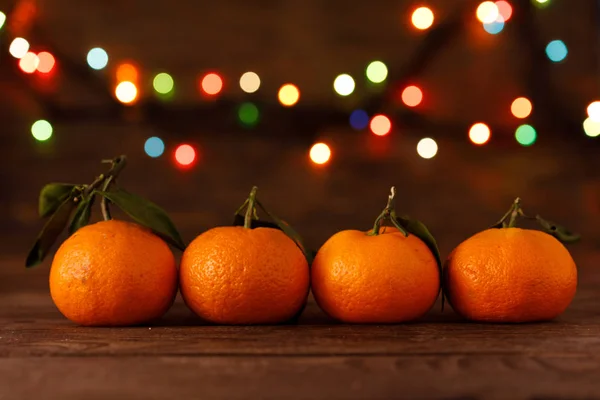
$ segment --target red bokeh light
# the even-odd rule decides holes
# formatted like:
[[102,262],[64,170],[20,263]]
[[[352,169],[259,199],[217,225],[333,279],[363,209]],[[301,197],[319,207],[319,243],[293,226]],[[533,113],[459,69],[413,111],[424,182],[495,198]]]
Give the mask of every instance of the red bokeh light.
[[499,14],[504,22],[508,21],[512,15],[513,10],[512,7],[509,2],[502,0],[500,0],[495,2],[496,6],[498,7],[499,13]]
[[201,82],[201,90],[206,94],[212,96],[216,95],[220,93],[223,87],[223,80],[218,74],[214,73],[208,73],[202,77]]
[[196,151],[191,145],[187,144],[182,144],[177,147],[175,151],[175,161],[182,167],[191,167],[196,160]]
[[401,97],[403,102],[407,106],[412,107],[416,107],[422,102],[423,98],[423,91],[418,87],[413,85],[405,88],[402,93]]
[[373,134],[380,136],[384,136],[390,133],[392,125],[390,120],[386,115],[378,114],[380,115],[375,115],[372,119],[370,123],[370,128]]
[[39,63],[37,69],[38,72],[43,73],[50,73],[53,69],[55,65],[55,59],[53,55],[47,52],[40,52],[38,55]]

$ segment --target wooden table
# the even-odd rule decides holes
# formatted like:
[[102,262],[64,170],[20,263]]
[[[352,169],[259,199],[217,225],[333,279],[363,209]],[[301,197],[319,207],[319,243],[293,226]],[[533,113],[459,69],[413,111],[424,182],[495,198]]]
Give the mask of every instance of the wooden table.
[[3,258],[0,285],[0,399],[74,399],[135,398],[152,399],[175,398],[229,399],[367,399],[408,398],[433,399],[598,399],[600,395],[600,273],[590,268],[580,270],[581,284],[575,301],[565,315],[555,322],[521,325],[464,324],[450,311],[440,313],[438,305],[423,322],[403,325],[383,326],[340,325],[328,320],[312,300],[297,324],[274,326],[228,327],[202,325],[179,300],[165,318],[156,326],[128,328],[87,328],[75,326],[60,315],[51,302],[46,285],[47,268],[27,271],[15,267],[21,260]]

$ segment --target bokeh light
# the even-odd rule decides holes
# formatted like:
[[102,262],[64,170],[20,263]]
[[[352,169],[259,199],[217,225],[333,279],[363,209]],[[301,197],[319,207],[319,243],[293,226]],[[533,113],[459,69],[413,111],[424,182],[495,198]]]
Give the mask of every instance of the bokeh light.
[[333,84],[335,92],[341,96],[348,96],[354,91],[355,87],[355,81],[350,75],[346,74],[339,74],[335,79]]
[[116,70],[116,80],[119,82],[127,81],[137,83],[139,76],[138,68],[131,63],[123,63],[118,66]]
[[41,52],[37,55],[38,57],[39,62],[38,64],[37,71],[41,73],[50,73],[53,69],[55,65],[56,62],[54,57],[51,53],[47,52]]
[[477,145],[482,145],[488,142],[491,136],[491,132],[489,127],[483,123],[476,123],[469,129],[469,138],[471,142]]
[[250,127],[255,126],[259,121],[260,114],[258,107],[254,104],[250,102],[247,102],[240,105],[238,109],[238,117],[240,122],[244,125]]
[[490,23],[484,23],[483,26],[484,30],[488,33],[494,35],[499,33],[503,30],[504,26],[504,21],[500,15],[497,20]]
[[174,86],[174,81],[171,75],[163,72],[156,75],[153,80],[153,87],[156,92],[164,95],[169,94],[173,90]]
[[153,158],[159,157],[164,153],[165,147],[163,140],[158,137],[150,137],[145,141],[144,148],[145,153],[149,156]]
[[543,8],[549,5],[550,3],[550,1],[548,0],[532,0],[533,4],[541,8]]
[[218,95],[221,91],[223,87],[223,79],[216,73],[212,72],[205,75],[201,80],[201,88],[203,92],[207,95],[212,96]]
[[413,13],[411,19],[412,23],[417,29],[421,30],[425,30],[431,27],[434,21],[434,13],[430,8],[426,7],[418,7]]
[[31,74],[36,71],[39,65],[39,59],[37,55],[32,52],[27,52],[19,61],[19,66],[22,71],[28,74]]
[[385,115],[380,114],[376,115],[371,119],[370,126],[372,133],[378,136],[384,136],[390,133],[392,125],[391,124],[391,120]]
[[278,99],[281,104],[285,106],[290,107],[294,105],[298,102],[300,97],[300,92],[296,85],[290,84],[284,84],[279,90],[278,95]]
[[6,20],[6,15],[2,12],[0,10],[0,28],[1,30]]
[[240,78],[239,84],[242,90],[246,93],[252,93],[256,92],[259,88],[261,83],[259,76],[254,72],[248,71],[243,74]]
[[417,152],[419,156],[425,159],[431,159],[437,154],[438,150],[438,146],[435,140],[431,138],[423,138],[418,142],[417,147]]
[[353,129],[357,130],[361,130],[366,128],[369,124],[369,117],[367,112],[361,109],[357,109],[352,112],[349,119],[350,124]]
[[565,43],[561,40],[554,40],[549,42],[545,50],[548,58],[554,62],[560,62],[564,60],[567,56],[568,50]]
[[515,137],[518,143],[524,146],[529,146],[535,143],[537,136],[536,130],[530,125],[525,124],[518,127],[515,133]]
[[499,16],[501,17],[504,22],[506,22],[511,18],[513,10],[512,7],[508,1],[500,0],[495,2],[499,12]]
[[388,72],[387,66],[383,62],[379,61],[373,61],[367,66],[366,73],[368,80],[374,83],[379,83],[383,82],[387,78]]
[[20,37],[16,37],[11,43],[9,47],[9,53],[15,58],[19,59],[25,56],[28,52],[30,47],[29,42],[25,39]]
[[115,95],[118,100],[122,103],[127,104],[131,104],[135,102],[138,96],[138,91],[136,86],[133,82],[125,81],[118,84],[115,89]]
[[32,124],[31,129],[32,136],[39,141],[45,141],[51,138],[53,131],[53,127],[48,121],[44,120],[38,120]]
[[89,66],[93,69],[98,70],[102,70],[107,66],[109,59],[107,52],[101,48],[97,47],[90,50],[87,55],[87,62]]
[[587,113],[590,119],[597,122],[600,122],[600,101],[595,101],[591,103],[590,103],[587,108]]
[[421,89],[416,86],[413,85],[406,87],[403,91],[401,96],[402,100],[405,105],[411,107],[415,107],[422,103],[423,97],[423,93]]
[[600,121],[596,121],[590,118],[588,118],[584,121],[583,125],[584,131],[587,136],[591,137],[595,137],[600,136]]
[[523,97],[519,97],[512,102],[511,107],[511,113],[517,118],[523,119],[528,117],[532,111],[532,103],[527,98]]
[[321,165],[326,164],[330,160],[331,156],[331,148],[326,144],[321,142],[313,145],[310,150],[309,155],[310,158],[313,163]]
[[500,14],[499,9],[497,5],[491,1],[483,1],[478,7],[476,13],[477,19],[479,19],[482,23],[487,24],[493,23],[497,19]]
[[191,145],[187,144],[182,144],[177,147],[174,154],[176,162],[182,167],[191,167],[196,159],[196,151]]

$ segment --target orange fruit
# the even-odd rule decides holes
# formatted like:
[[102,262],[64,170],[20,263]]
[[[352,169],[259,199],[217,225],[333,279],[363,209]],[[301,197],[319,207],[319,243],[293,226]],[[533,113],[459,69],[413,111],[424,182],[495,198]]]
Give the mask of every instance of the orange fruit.
[[62,314],[73,322],[83,325],[104,326],[134,325],[148,322],[162,316],[170,307],[175,297],[177,289],[177,270],[173,254],[164,241],[139,225],[122,221],[108,220],[83,227],[62,243],[53,260],[50,273],[50,290],[53,301]]
[[180,287],[182,295],[188,307],[204,320],[222,324],[265,324],[283,322],[290,319],[298,313],[305,303],[309,289],[309,267],[304,255],[295,242],[278,229],[270,228],[257,228],[251,229],[237,226],[213,228],[203,233],[190,243],[183,255],[180,270]]
[[425,243],[412,233],[405,237],[397,228],[381,227],[380,234],[373,236],[359,230],[345,230],[333,235],[318,251],[311,268],[311,283],[314,296],[320,307],[330,316],[341,321],[351,323],[396,323],[408,321],[421,317],[433,306],[440,291],[440,273],[435,257]]
[[554,237],[542,231],[513,228],[489,229],[479,233],[463,242],[449,255],[444,268],[445,291],[451,305],[456,312],[466,318],[476,321],[503,322],[527,322],[549,320],[558,316],[567,308],[575,295],[577,283],[577,268],[567,249]]

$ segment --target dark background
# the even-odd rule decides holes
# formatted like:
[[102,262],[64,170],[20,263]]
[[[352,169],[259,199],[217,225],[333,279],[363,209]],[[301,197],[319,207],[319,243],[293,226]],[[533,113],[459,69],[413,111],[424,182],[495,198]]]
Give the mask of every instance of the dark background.
[[[121,185],[158,203],[167,210],[187,241],[208,228],[229,223],[253,185],[259,185],[259,197],[272,211],[292,224],[315,250],[334,232],[346,228],[368,229],[384,205],[391,184],[398,188],[398,210],[423,220],[438,239],[443,258],[460,241],[495,222],[519,195],[526,211],[557,221],[584,235],[581,243],[570,247],[580,268],[595,267],[599,262],[600,191],[598,154],[600,139],[587,138],[582,130],[587,104],[599,96],[598,2],[551,0],[548,7],[538,8],[529,1],[513,1],[513,15],[499,35],[488,35],[475,18],[476,1],[427,1],[437,14],[432,30],[420,33],[410,26],[410,13],[420,2],[379,0],[370,2],[322,1],[128,1],[78,2],[45,0],[32,2],[36,13],[20,27],[35,51],[48,50],[57,57],[56,71],[50,79],[23,74],[7,51],[13,33],[5,25],[0,42],[0,201],[2,258],[23,258],[43,223],[37,218],[37,196],[42,184],[52,181],[88,183],[105,168],[99,160],[127,153],[130,163],[119,180]],[[140,67],[141,101],[132,107],[123,107],[112,98],[114,66],[129,59]],[[348,115],[356,106],[392,116],[394,130],[384,138],[349,129]],[[510,115],[510,102],[519,95],[532,98],[534,113],[525,122],[537,127],[538,139],[532,147],[521,147],[514,139],[514,130],[521,122]],[[207,101],[198,94],[197,75],[209,71],[219,71],[226,81],[223,95],[216,101]],[[158,71],[167,71],[175,78],[176,94],[172,101],[164,104],[153,97],[150,81]],[[385,61],[391,71],[386,85],[375,90],[364,82],[364,67],[375,58]],[[244,99],[256,102],[261,110],[261,122],[255,129],[243,129],[236,121],[236,108]],[[426,100],[415,110],[408,110],[397,101],[399,87],[412,82],[422,86]],[[179,143],[192,143],[199,151],[199,161],[189,171],[176,167],[172,153]],[[289,81],[299,86],[302,95],[298,105],[286,110],[275,101],[278,87]],[[111,60],[107,69],[94,74],[85,63],[86,52],[97,45],[107,49]],[[312,142],[325,139],[334,152],[330,163],[319,168],[307,159]],[[468,142],[468,126],[480,120],[492,126],[492,140],[481,148]],[[333,78],[344,71],[353,75],[358,89],[348,98],[341,98],[332,91]],[[553,64],[543,55],[546,42],[559,38],[566,43],[570,51],[565,62]],[[258,71],[263,85],[254,96],[242,93],[236,82],[246,70]],[[36,142],[29,133],[32,122],[43,117],[54,124],[54,136],[47,142]],[[437,156],[429,161],[418,157],[415,147],[421,137],[434,137],[440,148]],[[144,141],[154,134],[164,139],[168,148],[163,156],[153,160],[144,154]],[[48,264],[26,273],[41,277],[30,285],[45,285]],[[8,262],[4,272],[21,276],[22,265]],[[9,14],[20,2],[0,1],[0,9]],[[5,280],[0,285],[5,290],[26,290]]]

